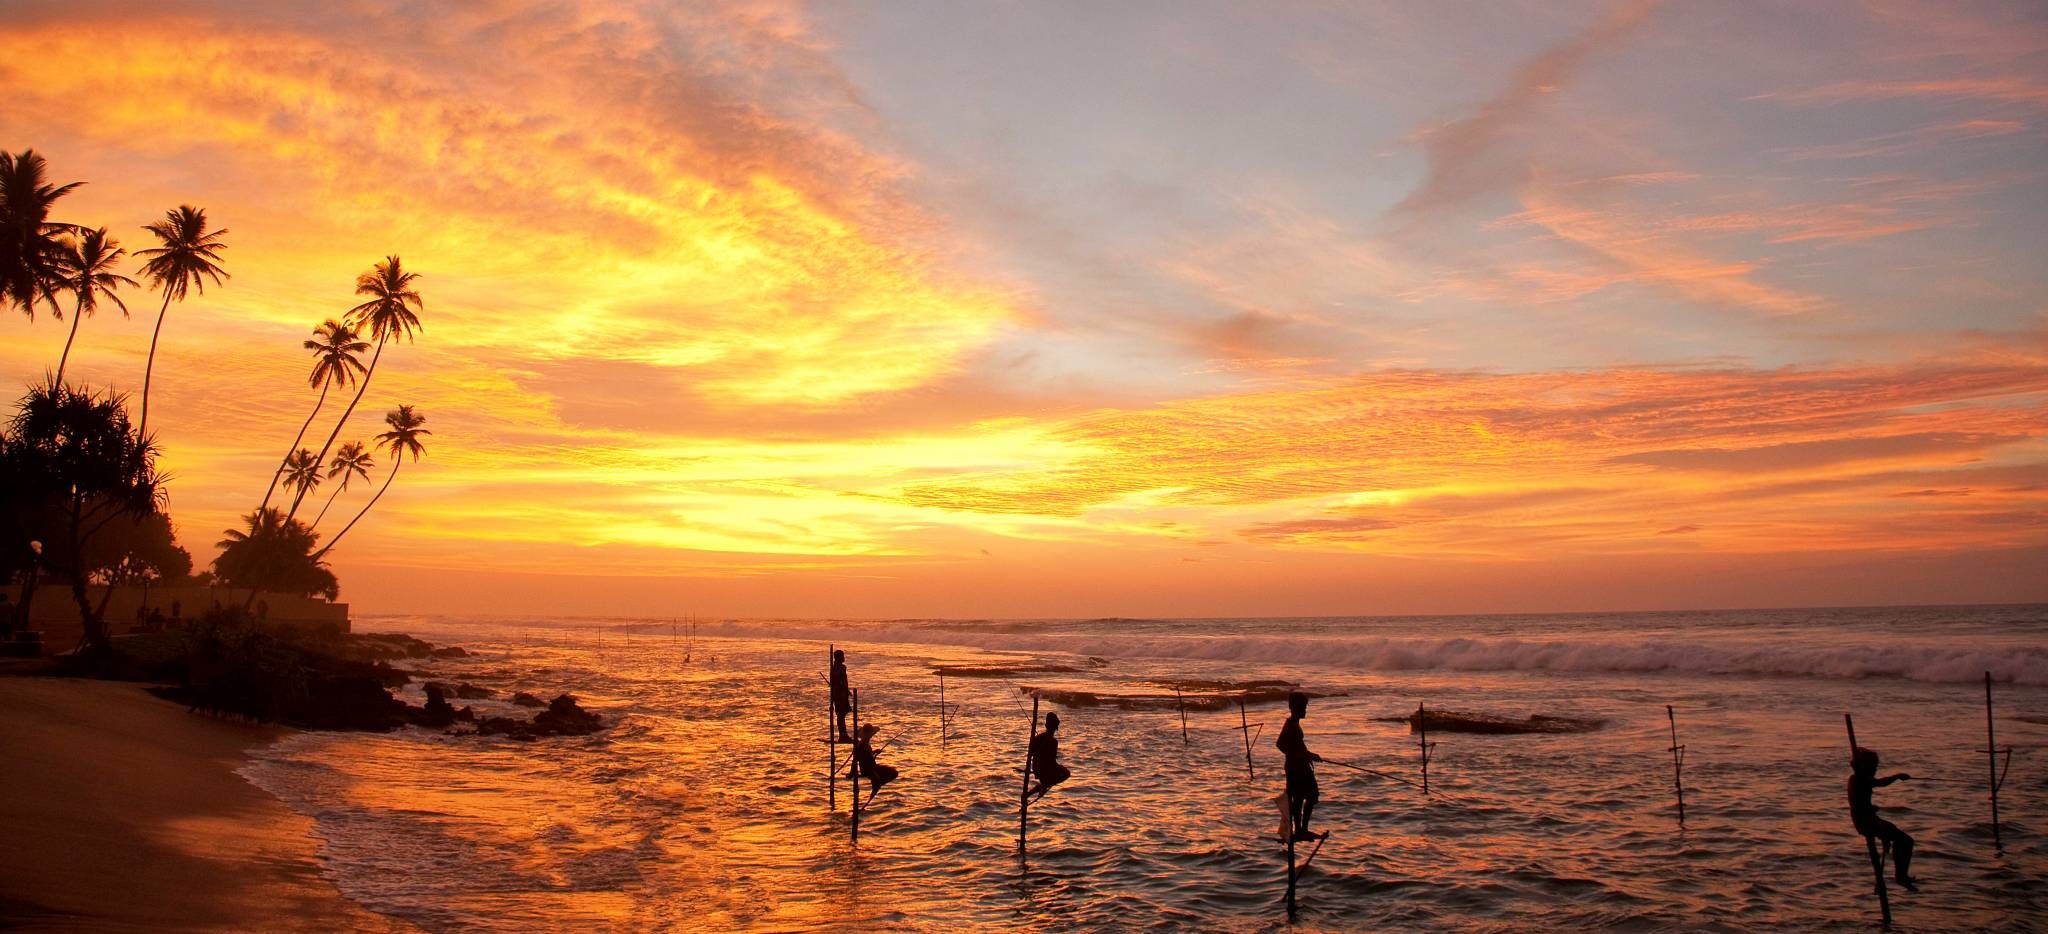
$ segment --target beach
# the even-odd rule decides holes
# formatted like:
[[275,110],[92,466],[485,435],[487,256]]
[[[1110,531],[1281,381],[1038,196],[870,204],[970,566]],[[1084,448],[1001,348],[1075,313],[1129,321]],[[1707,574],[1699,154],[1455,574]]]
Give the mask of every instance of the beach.
[[251,749],[270,744],[290,731],[196,716],[132,683],[16,676],[0,679],[0,896],[0,926],[34,929],[239,930],[411,930],[408,926],[354,905],[321,875],[312,821],[293,812],[237,775]]

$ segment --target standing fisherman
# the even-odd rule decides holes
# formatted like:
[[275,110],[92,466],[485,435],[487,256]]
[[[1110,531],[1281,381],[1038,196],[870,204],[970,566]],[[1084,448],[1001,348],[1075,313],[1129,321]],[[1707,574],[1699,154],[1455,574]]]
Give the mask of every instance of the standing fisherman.
[[1285,756],[1286,791],[1294,828],[1293,839],[1297,841],[1315,841],[1319,837],[1308,829],[1309,822],[1319,798],[1319,787],[1314,774],[1313,763],[1322,761],[1322,757],[1308,750],[1300,721],[1305,718],[1308,699],[1304,693],[1295,690],[1288,695],[1289,715],[1276,741],[1276,746]]
[[851,695],[843,650],[834,650],[829,680],[831,693],[830,702],[837,720],[838,742],[853,742],[852,738],[848,732],[846,722],[851,706]]

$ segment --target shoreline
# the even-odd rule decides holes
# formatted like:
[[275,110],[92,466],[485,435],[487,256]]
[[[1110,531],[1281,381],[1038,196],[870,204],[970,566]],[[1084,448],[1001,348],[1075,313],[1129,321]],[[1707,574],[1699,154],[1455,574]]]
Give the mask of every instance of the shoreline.
[[350,902],[322,873],[313,823],[236,773],[252,752],[291,732],[288,728],[245,724],[187,713],[180,705],[154,697],[137,683],[23,675],[0,677],[0,817],[0,927],[180,930],[338,930],[409,931],[413,927]]

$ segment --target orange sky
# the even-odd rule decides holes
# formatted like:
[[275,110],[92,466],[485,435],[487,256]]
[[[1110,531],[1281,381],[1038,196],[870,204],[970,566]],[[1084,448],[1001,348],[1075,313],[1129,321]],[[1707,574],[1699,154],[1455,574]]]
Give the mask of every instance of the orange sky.
[[[1744,7],[1648,3],[1478,4],[1449,15],[1297,6],[1257,19],[1230,5],[964,11],[941,3],[860,10],[759,1],[688,10],[595,2],[357,3],[18,3],[0,14],[0,146],[45,152],[58,181],[88,181],[56,214],[145,246],[141,223],[188,201],[228,229],[230,282],[170,311],[152,399],[180,535],[204,564],[314,403],[299,340],[352,305],[352,278],[389,252],[424,274],[420,340],[391,348],[345,440],[375,435],[382,412],[408,402],[428,415],[428,452],[332,557],[346,599],[365,611],[956,616],[1386,613],[2048,599],[2048,191],[2048,23],[2024,8],[1845,2],[1750,24]],[[137,388],[156,301],[132,293],[128,321],[108,306],[82,326],[70,373],[96,384]],[[66,322],[0,317],[0,370],[21,385],[55,366]]]

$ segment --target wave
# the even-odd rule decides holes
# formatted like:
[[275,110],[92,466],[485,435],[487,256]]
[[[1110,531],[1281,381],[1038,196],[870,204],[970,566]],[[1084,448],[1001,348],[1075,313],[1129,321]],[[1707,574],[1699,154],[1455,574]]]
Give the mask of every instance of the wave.
[[1122,633],[1107,629],[1039,631],[902,624],[845,624],[733,621],[699,626],[698,636],[948,646],[1012,652],[1058,652],[1097,658],[1149,658],[1346,668],[1370,671],[1510,671],[1796,677],[1836,679],[1894,678],[1926,682],[1969,682],[1989,671],[1995,681],[2028,685],[2048,685],[2048,647],[1910,644],[1801,644],[1785,640],[1707,641],[1649,636],[1555,641],[1473,637],[1401,637],[1286,634],[1230,635]]

